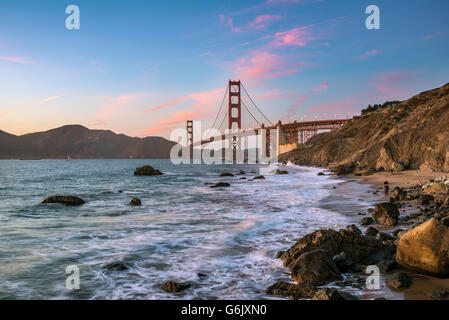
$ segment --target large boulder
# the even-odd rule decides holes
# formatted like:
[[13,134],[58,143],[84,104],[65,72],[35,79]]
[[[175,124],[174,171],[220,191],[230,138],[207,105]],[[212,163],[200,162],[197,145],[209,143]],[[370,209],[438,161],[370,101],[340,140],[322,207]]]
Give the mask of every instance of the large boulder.
[[157,169],[155,169],[152,167],[148,165],[147,165],[140,167],[136,168],[135,173],[134,171],[134,176],[153,176],[162,175],[163,173]]
[[397,206],[389,202],[387,202],[383,203],[377,204],[372,215],[373,219],[378,222],[384,225],[388,226],[392,226],[397,225],[399,214],[399,212]]
[[292,277],[298,284],[315,285],[322,285],[332,281],[341,279],[339,269],[330,256],[326,251],[319,249],[311,251],[302,254],[291,266],[291,273]]
[[46,204],[51,203],[59,203],[64,204],[67,206],[78,206],[84,204],[85,202],[84,200],[75,196],[65,196],[55,195],[57,196],[52,196],[45,199],[42,203]]
[[352,262],[367,265],[374,264],[382,260],[394,257],[395,249],[395,245],[386,245],[377,239],[364,236],[356,232],[351,232],[343,229],[339,231],[330,229],[326,230],[319,230],[305,236],[299,240],[289,249],[278,253],[278,257],[282,259],[285,266],[291,268],[299,257],[304,253],[318,249],[326,250],[330,256],[334,256],[344,252],[347,259],[351,260]]
[[307,285],[294,284],[282,281],[278,281],[266,289],[266,293],[270,295],[282,296],[286,296],[290,297],[294,299],[302,299],[325,300],[348,300],[352,298],[351,296],[338,291],[338,290],[331,288],[317,288]]
[[396,257],[396,262],[401,266],[416,272],[424,273],[440,277],[449,277],[449,227],[436,219],[433,218],[415,228],[408,231],[400,237],[397,248]]

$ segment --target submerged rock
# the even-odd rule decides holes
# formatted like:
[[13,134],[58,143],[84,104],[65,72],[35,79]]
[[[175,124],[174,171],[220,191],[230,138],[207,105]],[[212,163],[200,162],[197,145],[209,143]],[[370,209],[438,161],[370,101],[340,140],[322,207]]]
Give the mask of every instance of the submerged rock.
[[439,277],[449,277],[449,227],[436,219],[433,218],[415,228],[408,231],[400,237],[397,248],[396,257],[396,262],[400,265],[417,272],[421,272]]
[[163,175],[163,173],[157,169],[155,169],[152,167],[148,165],[147,165],[140,167],[136,168],[135,173],[134,171],[134,176],[152,176]]
[[212,188],[226,187],[230,187],[230,184],[225,182],[220,182],[212,186],[210,187]]
[[120,261],[116,261],[107,264],[103,266],[103,270],[104,269],[112,271],[123,271],[128,269],[128,267],[124,262]]
[[266,178],[262,175],[258,176],[257,176],[252,179],[257,180],[261,179],[260,180],[265,179]]
[[221,177],[234,177],[234,174],[226,172],[225,173],[221,173],[220,176]]
[[140,206],[142,204],[140,199],[135,197],[136,198],[134,198],[130,201],[130,205],[135,206]]
[[167,292],[174,293],[180,292],[187,289],[191,287],[191,284],[189,283],[183,283],[171,281],[167,281],[161,285],[161,289]]
[[63,196],[55,195],[57,196],[53,196],[49,197],[42,202],[46,204],[51,203],[59,203],[64,204],[67,206],[78,206],[84,204],[85,202],[84,200],[75,196]]
[[374,223],[374,219],[370,217],[366,217],[361,220],[361,225],[369,225],[373,223]]
[[390,280],[386,282],[387,286],[394,288],[408,288],[411,286],[413,278],[404,273],[396,273],[391,280]]
[[281,175],[288,174],[288,171],[282,170],[277,169],[276,172],[276,174]]
[[316,288],[308,285],[304,285],[294,284],[283,281],[278,281],[265,290],[266,294],[280,296],[285,296],[289,297],[293,299],[302,299],[325,300],[352,300],[356,299],[354,296],[341,292],[336,289],[330,288]]
[[373,219],[378,222],[384,225],[388,226],[392,226],[397,225],[399,214],[398,208],[394,204],[387,202],[383,203],[377,204],[372,215]]

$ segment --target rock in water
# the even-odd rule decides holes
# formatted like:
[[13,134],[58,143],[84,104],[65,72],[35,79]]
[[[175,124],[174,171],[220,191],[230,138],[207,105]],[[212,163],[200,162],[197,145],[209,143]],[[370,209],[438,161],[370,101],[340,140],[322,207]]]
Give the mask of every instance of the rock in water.
[[281,175],[288,174],[288,171],[282,170],[277,169],[276,172],[276,174]]
[[374,221],[371,217],[366,217],[362,219],[360,223],[362,224],[360,225],[369,225],[375,222]]
[[279,281],[267,288],[265,292],[270,295],[283,296],[289,296],[295,299],[303,299],[312,298],[316,291],[316,289],[311,286],[294,284],[282,281]]
[[146,166],[136,168],[135,173],[134,171],[134,176],[153,176],[162,175],[163,173],[157,169],[155,169],[152,167],[148,165],[144,165]]
[[130,203],[130,205],[135,206],[140,206],[142,204],[140,199],[135,197],[135,198],[132,199]]
[[257,176],[253,179],[255,180],[259,180],[260,178],[260,180],[265,179],[265,177],[261,175],[262,176]]
[[233,177],[234,175],[235,174],[225,172],[225,173],[220,174],[220,177]]
[[408,231],[400,237],[397,248],[396,257],[396,262],[400,265],[417,272],[421,272],[439,277],[449,277],[449,227],[436,219],[433,218],[415,228]]
[[61,196],[55,195],[57,196],[53,196],[49,197],[42,202],[43,203],[59,203],[64,204],[67,206],[78,206],[84,204],[85,202],[84,200],[75,196]]
[[394,275],[392,279],[386,282],[387,286],[394,288],[408,288],[411,286],[413,278],[404,273],[398,273]]
[[124,263],[121,261],[115,261],[117,262],[113,262],[106,264],[108,265],[103,266],[103,269],[117,271],[123,271],[128,269],[128,266]]
[[397,225],[399,214],[398,208],[393,204],[388,202],[384,203],[377,204],[372,215],[373,219],[378,222],[384,225],[388,226],[392,226]]
[[317,285],[322,285],[334,280],[338,280],[341,279],[340,273],[338,268],[326,250],[317,249],[317,250],[310,251],[303,254],[291,265],[291,271],[292,277],[298,284]]
[[184,290],[189,288],[191,285],[188,283],[181,283],[172,281],[168,281],[164,283],[163,283],[161,287],[161,289],[167,292],[174,293],[176,293]]
[[210,187],[212,188],[226,187],[230,187],[230,184],[225,182],[220,182],[212,186]]

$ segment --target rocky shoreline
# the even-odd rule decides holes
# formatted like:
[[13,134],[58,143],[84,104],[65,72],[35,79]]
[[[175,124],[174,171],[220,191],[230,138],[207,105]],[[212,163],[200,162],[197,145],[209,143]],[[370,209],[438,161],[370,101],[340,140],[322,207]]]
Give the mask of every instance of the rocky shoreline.
[[[389,193],[384,202],[379,203],[365,213],[358,213],[363,217],[358,225],[352,225],[340,230],[318,230],[299,239],[290,249],[279,252],[277,256],[290,271],[293,282],[279,281],[267,288],[266,293],[270,295],[288,297],[292,299],[339,300],[348,299],[357,299],[357,297],[346,292],[346,288],[357,288],[361,290],[377,290],[369,286],[374,270],[380,273],[380,278],[389,289],[402,292],[407,300],[407,291],[413,292],[410,299],[449,299],[449,255],[449,178],[443,177],[422,184],[410,185],[406,188],[397,186]],[[373,193],[385,192],[383,185],[376,185]],[[422,285],[426,281],[441,283],[441,286],[429,285]],[[410,288],[416,279],[417,284]]]

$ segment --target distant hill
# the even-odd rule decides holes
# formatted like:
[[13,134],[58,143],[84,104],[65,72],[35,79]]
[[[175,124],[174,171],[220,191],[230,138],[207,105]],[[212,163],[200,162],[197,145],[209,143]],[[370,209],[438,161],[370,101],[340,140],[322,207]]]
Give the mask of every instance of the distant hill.
[[297,164],[332,167],[343,166],[343,172],[358,172],[368,174],[375,171],[396,171],[407,169],[429,168],[433,170],[444,171],[449,171],[449,83],[443,87],[423,92],[403,102],[376,111],[366,112],[359,117],[355,117],[339,129],[332,132],[319,134],[297,149],[280,156],[281,161],[289,160]]
[[100,159],[155,158],[158,159],[169,158],[171,148],[176,144],[161,137],[149,137],[143,138],[131,137],[121,134],[117,134],[108,130],[91,130],[80,125],[69,125],[43,132],[32,133],[19,136],[13,135],[0,130],[0,159],[51,159],[66,158],[69,154],[71,158]]

